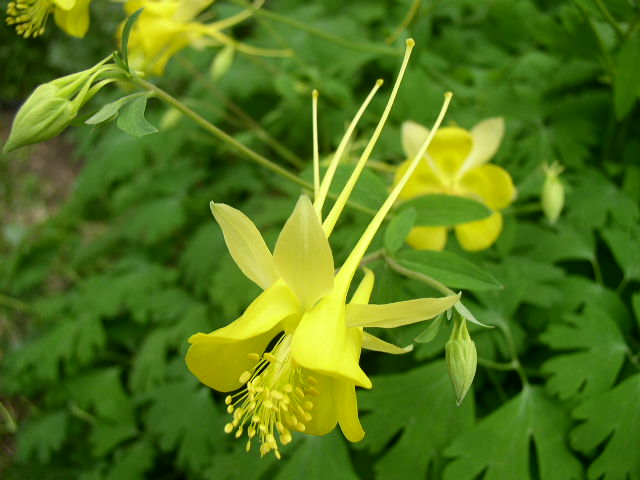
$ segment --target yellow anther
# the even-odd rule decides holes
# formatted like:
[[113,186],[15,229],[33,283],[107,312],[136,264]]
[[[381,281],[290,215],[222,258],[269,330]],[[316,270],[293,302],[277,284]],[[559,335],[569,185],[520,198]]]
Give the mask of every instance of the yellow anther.
[[260,417],[257,415],[253,415],[251,421],[252,419],[252,423],[254,423],[259,424],[260,422]]
[[226,405],[230,405],[232,402],[232,397],[229,395],[225,397],[225,403]]
[[227,408],[227,412],[230,413],[230,414],[234,412],[234,407],[231,405],[230,404]]
[[283,423],[279,421],[275,423],[276,427],[276,428],[281,435],[285,430]]
[[315,377],[309,376],[306,379],[306,381],[312,385],[316,386],[320,383],[318,381]]
[[317,396],[319,395],[319,391],[315,388],[313,387],[309,387],[306,389],[309,394],[313,396]]
[[264,424],[260,424],[258,427],[258,428],[261,432],[266,434],[267,433],[267,429],[265,425]]
[[268,444],[264,443],[260,445],[260,455],[263,456],[267,454],[270,450],[270,446]]
[[383,85],[384,81],[383,79],[377,79],[376,82],[376,86],[381,87]]
[[233,431],[234,427],[235,426],[231,423],[227,423],[224,428],[225,433],[229,434],[230,433]]
[[272,401],[270,400],[266,400],[263,404],[265,408],[269,409],[273,409],[274,407],[274,405]]
[[285,384],[283,388],[283,391],[286,393],[292,393],[293,389],[293,387],[289,384]]
[[251,440],[248,440],[245,447],[245,451],[248,452],[250,451],[251,447]]
[[305,412],[304,417],[306,422],[308,422],[312,420],[312,415],[307,412]]
[[250,439],[254,437],[256,433],[256,431],[253,427],[249,427],[247,432],[248,436]]
[[247,371],[245,371],[240,375],[239,380],[240,384],[244,384],[248,382],[251,378],[251,373]]
[[240,427],[239,427],[235,434],[235,438],[240,438],[241,434],[242,436],[243,430],[242,426]]
[[296,405],[296,409],[301,416],[304,416],[306,412],[305,411],[302,406],[298,405]]
[[280,436],[280,440],[283,445],[286,445],[292,441],[292,437],[290,433],[287,430],[287,432]]
[[300,432],[304,432],[306,428],[304,424],[302,423],[297,423],[296,425],[296,429]]
[[268,434],[266,437],[266,441],[274,448],[278,447],[275,441],[275,437],[271,434]]
[[296,387],[295,390],[296,395],[301,399],[303,399],[305,395],[303,391],[298,387]]
[[415,46],[415,42],[414,39],[410,38],[409,37],[406,41],[406,46],[409,48],[413,48]]
[[286,418],[287,422],[294,427],[298,424],[298,420],[296,416],[294,415],[288,415]]
[[274,453],[277,459],[280,460],[281,460],[281,455],[278,449],[276,449]]
[[304,409],[308,410],[312,410],[313,408],[313,404],[312,402],[307,400],[308,401],[305,401],[303,405]]
[[272,354],[268,352],[266,353],[264,353],[263,357],[268,361],[273,363],[277,361],[277,358]]
[[260,360],[260,355],[254,352],[247,354],[247,356],[249,359],[257,361]]
[[272,393],[271,391],[271,396],[275,399],[281,401],[285,398],[283,394],[275,390]]

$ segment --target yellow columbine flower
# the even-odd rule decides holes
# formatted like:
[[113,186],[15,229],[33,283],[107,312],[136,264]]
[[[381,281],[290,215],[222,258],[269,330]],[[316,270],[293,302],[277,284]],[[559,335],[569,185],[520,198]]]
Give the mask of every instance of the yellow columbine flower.
[[[189,46],[196,48],[213,47],[228,45],[241,52],[255,55],[270,56],[288,56],[292,53],[287,50],[264,49],[250,46],[236,41],[222,31],[237,24],[252,16],[252,11],[248,9],[230,17],[216,22],[204,23],[194,20],[215,0],[130,0],[125,3],[125,10],[128,16],[140,9],[145,8],[134,25],[129,38],[129,57],[134,66],[157,75],[162,74],[169,59],[178,52]],[[259,8],[264,0],[260,0],[253,8]]]
[[[502,118],[489,118],[479,123],[469,131],[456,127],[441,128],[436,134],[423,159],[399,197],[405,200],[427,194],[444,194],[465,196],[483,203],[495,212],[486,219],[457,225],[454,229],[458,241],[463,248],[470,251],[476,251],[488,248],[496,241],[502,228],[503,220],[499,210],[504,209],[513,201],[516,192],[510,174],[501,167],[487,163],[498,149],[504,133],[504,122]],[[413,229],[406,240],[413,248],[440,250],[444,248],[447,238],[447,227],[436,227],[418,226]],[[428,129],[416,123],[408,121],[402,124],[402,141],[405,155],[410,159],[416,154],[418,147],[429,134]],[[398,167],[396,174],[396,183],[401,179],[412,161],[407,160]]]
[[[279,443],[284,445],[290,442],[295,431],[318,435],[326,434],[338,424],[349,441],[360,441],[365,436],[358,418],[355,386],[371,388],[371,381],[358,365],[361,348],[397,354],[411,351],[411,346],[403,348],[392,345],[365,332],[364,327],[390,328],[428,319],[453,306],[459,300],[459,295],[437,298],[426,298],[381,305],[368,304],[374,280],[373,272],[367,271],[348,304],[347,295],[360,263],[375,234],[422,156],[416,156],[337,273],[328,239],[378,138],[390,111],[413,46],[410,39],[400,72],[386,108],[374,133],[343,190],[325,219],[321,218],[322,209],[337,166],[363,112],[382,82],[378,81],[347,130],[321,182],[319,176],[317,137],[314,129],[314,203],[303,194],[280,234],[272,255],[255,225],[241,212],[229,206],[212,202],[212,212],[222,229],[230,254],[243,273],[264,290],[234,322],[209,334],[197,333],[188,340],[191,344],[186,359],[189,369],[206,385],[223,392],[239,391],[225,398],[232,418],[224,430],[239,437],[247,433],[247,450],[251,449],[252,441],[259,441],[262,456],[271,451],[280,459]],[[433,131],[437,130],[450,99],[449,93]],[[316,122],[317,95],[314,91],[314,126]],[[432,138],[432,134],[420,148],[423,154]]]
[[26,38],[43,35],[49,14],[53,12],[55,20],[59,27],[71,36],[82,38],[86,34],[89,24],[89,5],[91,0],[19,0],[9,2],[7,8],[7,17],[6,21],[8,25],[14,25],[17,33]]

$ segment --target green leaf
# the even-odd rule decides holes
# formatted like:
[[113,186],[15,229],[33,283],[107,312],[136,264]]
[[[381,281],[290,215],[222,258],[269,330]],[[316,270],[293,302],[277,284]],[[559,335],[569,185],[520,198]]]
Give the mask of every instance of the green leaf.
[[[438,475],[427,475],[431,464],[431,471],[436,471],[443,466],[442,450],[458,434],[472,425],[474,416],[474,404],[472,396],[458,408],[452,391],[445,361],[439,361],[402,373],[373,377],[373,390],[360,392],[358,396],[361,410],[370,412],[363,417],[362,421],[366,435],[361,444],[375,455],[384,450],[384,455],[376,462],[375,469],[380,479],[420,479],[438,477]],[[386,446],[399,434],[398,438],[390,447]]]
[[104,480],[144,480],[145,474],[154,465],[155,450],[152,444],[146,440],[141,440],[116,453],[115,458]]
[[609,315],[599,308],[589,305],[579,314],[564,315],[562,323],[552,323],[548,330],[541,335],[541,340],[554,350],[563,350],[568,352],[555,356],[543,364],[542,371],[552,376],[547,383],[549,390],[564,400],[572,397],[585,398],[609,389],[614,383],[623,364],[627,347],[623,337],[616,323]]
[[625,281],[635,280],[640,282],[640,227],[636,225],[631,227],[612,227],[601,232],[613,255],[623,272]]
[[618,54],[617,71],[614,81],[613,87],[615,112],[618,120],[622,120],[631,110],[640,93],[640,70],[638,66],[640,63],[640,34],[637,30],[633,35],[626,39]]
[[144,96],[127,103],[122,107],[117,120],[117,126],[124,132],[136,137],[140,137],[158,132],[158,129],[147,121],[144,116],[148,97]]
[[416,210],[412,208],[402,211],[391,220],[385,232],[384,241],[384,245],[386,250],[389,254],[393,254],[401,248],[405,240],[415,223],[416,217]]
[[121,40],[121,51],[122,57],[126,65],[128,66],[128,43],[131,30],[144,9],[145,8],[141,8],[135,12],[127,18],[122,31]]
[[18,430],[17,443],[18,441],[18,459],[24,462],[36,456],[41,463],[47,463],[50,459],[52,454],[60,449],[67,435],[68,415],[67,411],[54,411],[54,412],[32,417],[23,424]]
[[[580,462],[573,455],[566,444],[566,437],[571,424],[571,418],[559,405],[547,398],[539,388],[527,386],[522,392],[480,421],[476,426],[457,437],[447,449],[446,454],[456,458],[446,467],[443,480],[468,480],[475,479],[484,471],[483,480],[502,480],[507,479],[530,480],[537,477],[531,470],[531,464],[536,465],[540,480],[577,480],[583,478],[583,469]],[[531,457],[533,451],[535,456]]]
[[98,124],[105,123],[112,120],[117,116],[120,109],[126,104],[137,99],[150,97],[148,92],[142,92],[126,96],[102,106],[95,114],[85,121],[85,124],[93,125]]
[[408,250],[397,253],[396,261],[404,267],[428,276],[452,288],[475,290],[488,290],[501,289],[502,285],[490,274],[466,259],[454,253],[442,251],[420,250]]
[[148,201],[127,211],[123,217],[123,221],[121,227],[121,232],[124,237],[134,240],[139,240],[152,244],[166,238],[180,229],[186,221],[185,213],[180,199],[175,197],[169,197],[165,198],[152,198]]
[[588,470],[588,479],[619,480],[640,480],[640,434],[640,373],[628,378],[611,390],[589,399],[580,404],[573,412],[573,417],[585,421],[574,429],[571,434],[572,446],[587,454],[593,453],[597,449],[598,456],[591,464]]
[[349,454],[345,441],[337,432],[333,431],[329,435],[319,436],[306,435],[301,445],[297,446],[294,452],[289,455],[287,463],[279,469],[279,473],[275,476],[275,480],[296,480],[300,479],[313,480],[335,479],[340,480],[357,480],[358,476],[354,472],[350,461]]
[[491,210],[483,204],[470,199],[458,196],[435,194],[429,194],[406,201],[401,204],[400,211],[409,208],[416,208],[417,214],[416,225],[433,226],[454,226],[458,224],[484,219],[492,214]]
[[[143,417],[146,427],[151,434],[157,438],[161,449],[167,452],[176,451],[178,465],[195,469],[200,469],[207,465],[213,452],[220,444],[225,435],[223,429],[225,419],[218,414],[219,409],[213,404],[209,389],[196,383],[195,379],[188,377],[184,380],[165,383],[142,397],[150,402],[146,408]],[[180,359],[183,366],[185,360]]]
[[632,295],[632,306],[637,325],[640,330],[640,292],[638,292]]
[[432,341],[436,337],[439,332],[442,325],[446,317],[446,312],[442,312],[434,319],[430,322],[428,327],[414,339],[415,342],[420,343],[427,343]]

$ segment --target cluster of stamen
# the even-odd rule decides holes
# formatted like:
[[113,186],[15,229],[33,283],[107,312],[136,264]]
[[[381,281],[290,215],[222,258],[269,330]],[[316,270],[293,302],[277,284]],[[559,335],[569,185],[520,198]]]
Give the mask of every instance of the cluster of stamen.
[[289,355],[290,336],[286,335],[281,337],[272,350],[260,356],[256,353],[249,353],[248,357],[258,363],[250,370],[242,373],[238,381],[247,386],[235,394],[226,397],[227,411],[233,415],[233,420],[225,425],[225,433],[232,433],[235,429],[235,437],[239,439],[246,430],[248,440],[245,447],[248,452],[251,448],[252,442],[256,436],[260,443],[260,453],[262,457],[272,450],[277,458],[281,458],[277,437],[280,444],[286,445],[292,441],[291,430],[305,432],[305,423],[313,419],[310,412],[313,408],[312,397],[319,395],[317,380],[311,376],[305,376],[302,370]]
[[51,0],[20,0],[8,2],[6,23],[9,25],[15,25],[15,29],[17,33],[25,38],[41,36],[45,30],[45,25],[49,14],[53,8],[53,4]]

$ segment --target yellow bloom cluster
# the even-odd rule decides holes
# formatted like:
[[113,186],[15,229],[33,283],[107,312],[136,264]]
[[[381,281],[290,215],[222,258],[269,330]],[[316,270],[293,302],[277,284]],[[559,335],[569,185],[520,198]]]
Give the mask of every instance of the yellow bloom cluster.
[[[177,53],[187,47],[200,48],[228,45],[243,53],[265,56],[288,56],[292,53],[287,50],[265,49],[250,46],[237,41],[223,31],[249,18],[252,14],[252,10],[248,9],[223,20],[207,23],[196,20],[206,8],[213,4],[214,0],[131,0],[124,3],[127,17],[142,8],[144,9],[134,26],[129,37],[129,57],[134,67],[158,75],[162,74],[169,59]],[[252,8],[259,8],[264,0],[260,0]]]
[[86,34],[89,26],[89,5],[92,0],[16,0],[8,3],[6,21],[8,25],[15,25],[16,32],[25,38],[36,37],[43,34],[48,16],[53,12],[56,24],[63,30],[70,35],[81,38]]
[[[222,229],[229,252],[242,272],[264,290],[235,322],[210,333],[197,333],[188,340],[191,344],[186,359],[189,369],[205,384],[221,392],[237,392],[226,397],[227,410],[232,416],[224,431],[240,438],[246,431],[248,451],[254,442],[259,442],[261,455],[272,451],[280,459],[280,446],[291,442],[293,431],[323,436],[339,424],[346,438],[355,443],[365,436],[358,417],[355,387],[372,388],[372,382],[358,365],[362,348],[395,354],[410,352],[413,346],[400,348],[365,332],[366,327],[392,328],[432,318],[459,302],[459,295],[436,298],[425,298],[380,305],[368,303],[374,283],[374,274],[366,268],[362,280],[349,299],[348,293],[361,261],[381,224],[420,161],[433,137],[428,135],[414,158],[341,267],[336,273],[329,238],[386,122],[414,43],[409,39],[401,70],[384,112],[373,135],[347,183],[327,215],[323,219],[323,206],[335,172],[363,112],[382,82],[378,81],[351,123],[329,165],[324,177],[320,182],[317,136],[314,130],[314,202],[303,194],[279,235],[273,253],[269,250],[257,228],[248,217],[230,206],[211,202],[211,210]],[[450,98],[449,93],[433,130],[437,132]],[[317,93],[314,97],[314,113],[317,105]]]
[[[495,212],[487,218],[454,226],[455,235],[462,248],[471,251],[483,250],[491,246],[499,236],[503,223],[502,215],[499,211],[511,204],[515,197],[516,191],[509,173],[499,166],[488,164],[500,145],[504,132],[504,122],[502,118],[489,118],[479,123],[470,131],[457,127],[444,127],[438,131],[413,175],[400,195],[400,200],[407,200],[421,195],[434,194],[458,195],[476,200],[483,203]],[[421,144],[429,134],[428,129],[416,123],[408,121],[402,125],[402,141],[405,154],[409,159],[400,165],[396,172],[396,184],[402,178]],[[407,243],[417,249],[443,250],[447,240],[447,227],[416,226],[407,237]]]

